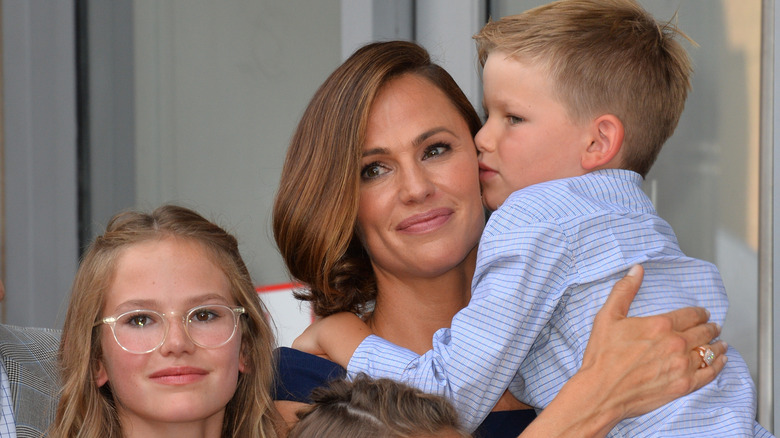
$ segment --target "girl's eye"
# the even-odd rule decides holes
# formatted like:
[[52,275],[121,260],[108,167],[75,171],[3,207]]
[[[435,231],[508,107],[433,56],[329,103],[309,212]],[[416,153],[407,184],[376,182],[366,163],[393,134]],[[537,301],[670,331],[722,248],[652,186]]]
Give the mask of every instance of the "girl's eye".
[[197,310],[191,314],[190,321],[197,322],[207,322],[215,319],[219,317],[218,313],[208,308],[204,308]]
[[510,125],[515,125],[520,123],[525,120],[524,119],[520,117],[510,115],[508,117]]
[[366,179],[373,179],[378,177],[384,174],[388,171],[385,167],[378,163],[374,162],[363,167],[361,171],[361,178]]
[[127,325],[134,328],[143,328],[148,326],[154,324],[155,318],[151,314],[137,313],[135,314],[129,315],[123,318],[123,324]]
[[423,160],[442,155],[446,153],[451,150],[451,146],[444,143],[439,143],[432,145],[425,149],[423,157]]

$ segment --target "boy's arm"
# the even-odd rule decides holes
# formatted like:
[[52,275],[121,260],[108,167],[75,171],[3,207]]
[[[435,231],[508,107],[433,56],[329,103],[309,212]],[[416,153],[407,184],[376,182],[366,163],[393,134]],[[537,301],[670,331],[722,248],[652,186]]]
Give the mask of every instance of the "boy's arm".
[[[549,320],[561,294],[566,288],[567,270],[572,264],[565,237],[553,223],[531,226],[513,226],[490,233],[488,229],[481,240],[471,300],[468,306],[455,315],[450,328],[441,329],[434,334],[432,349],[421,356],[362,330],[353,315],[334,315],[314,324],[294,346],[308,352],[326,353],[335,362],[346,365],[350,375],[364,373],[374,378],[389,378],[411,384],[427,392],[448,397],[459,413],[464,424],[472,431],[482,422],[507,388],[538,334]],[[518,225],[523,219],[510,218],[504,220]]]
[[450,328],[437,331],[433,339],[433,349],[421,356],[374,336],[369,336],[356,349],[348,365],[349,374],[364,373],[376,378],[385,377],[403,381],[428,392],[447,397],[459,412],[464,425],[473,430],[481,423],[507,388],[537,336],[549,320],[566,285],[572,264],[565,237],[554,224],[536,224],[532,226],[514,226],[499,230],[487,231],[480,244],[471,302],[453,318]]

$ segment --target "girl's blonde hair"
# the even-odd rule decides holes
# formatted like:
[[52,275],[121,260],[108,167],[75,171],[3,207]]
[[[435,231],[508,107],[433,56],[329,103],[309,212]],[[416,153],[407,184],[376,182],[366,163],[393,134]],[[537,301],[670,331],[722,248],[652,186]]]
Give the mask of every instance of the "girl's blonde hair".
[[246,315],[240,318],[241,338],[241,349],[247,372],[240,373],[235,394],[227,405],[222,433],[223,437],[250,437],[276,438],[276,415],[270,390],[274,376],[273,355],[274,342],[272,331],[265,317],[266,311],[256,293],[248,271],[239,252],[237,240],[223,229],[191,210],[180,206],[165,205],[149,214],[135,211],[119,213],[111,219],[104,234],[96,238],[88,248],[77,272],[73,285],[59,352],[62,390],[55,421],[48,435],[56,438],[77,437],[99,438],[123,436],[110,383],[99,388],[96,383],[96,372],[101,355],[100,328],[94,324],[100,318],[106,293],[111,286],[115,273],[117,260],[122,251],[135,244],[151,240],[168,238],[187,239],[201,244],[211,261],[221,269],[229,281],[234,299],[246,309]]

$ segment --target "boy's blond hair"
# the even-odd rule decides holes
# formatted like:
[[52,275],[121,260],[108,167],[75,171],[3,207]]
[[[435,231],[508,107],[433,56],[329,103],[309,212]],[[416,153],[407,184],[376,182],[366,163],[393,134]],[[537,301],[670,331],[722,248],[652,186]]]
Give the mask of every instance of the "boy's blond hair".
[[549,71],[557,98],[568,107],[569,115],[574,121],[582,122],[603,114],[613,114],[621,120],[625,129],[621,167],[646,175],[664,143],[674,132],[690,89],[691,62],[686,51],[674,37],[679,36],[693,42],[672,23],[659,23],[634,0],[561,0],[488,23],[474,38],[477,43],[480,62],[483,66],[490,52],[498,51],[541,66]]

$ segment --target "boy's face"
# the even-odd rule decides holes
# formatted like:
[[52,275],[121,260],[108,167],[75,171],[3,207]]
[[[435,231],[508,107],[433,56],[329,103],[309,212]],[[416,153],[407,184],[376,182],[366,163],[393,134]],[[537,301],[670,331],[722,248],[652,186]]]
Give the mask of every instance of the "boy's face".
[[589,125],[571,121],[566,108],[554,95],[552,81],[546,69],[536,64],[523,61],[515,57],[508,57],[503,51],[491,52],[485,64],[483,73],[484,105],[487,120],[475,139],[480,155],[480,178],[485,206],[493,210],[497,209],[512,192],[540,182],[581,175],[587,172],[581,167],[581,153],[591,142]]

